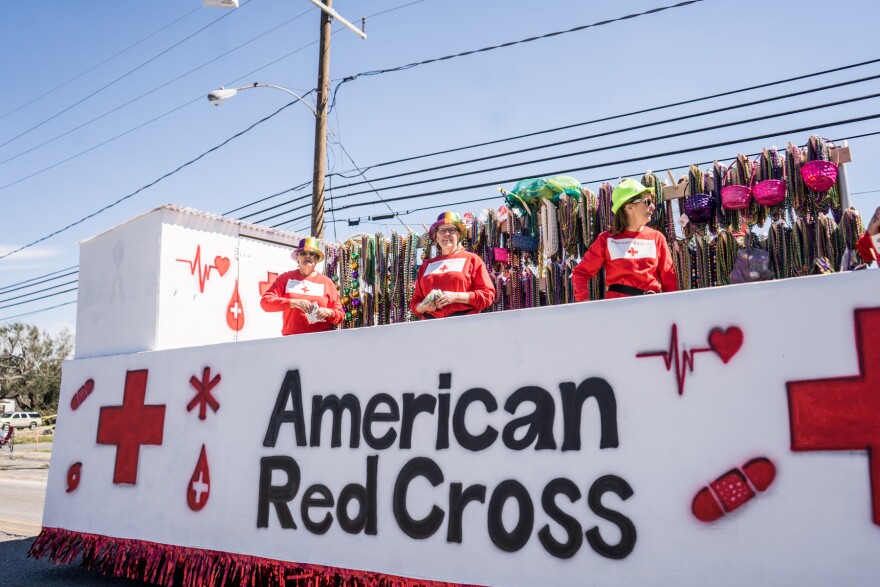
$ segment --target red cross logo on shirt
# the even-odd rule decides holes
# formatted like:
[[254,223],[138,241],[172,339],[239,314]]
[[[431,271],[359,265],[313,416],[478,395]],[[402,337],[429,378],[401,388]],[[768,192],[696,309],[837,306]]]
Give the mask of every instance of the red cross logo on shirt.
[[438,271],[443,272],[445,272],[448,268],[446,264],[444,264],[440,267],[439,267]]
[[309,290],[308,289],[305,285],[302,285],[302,291],[304,294],[308,293]]
[[638,252],[638,250],[633,246],[632,246],[625,252],[627,253],[634,257]]
[[148,370],[137,370],[126,372],[123,402],[121,406],[107,406],[100,408],[97,443],[102,444],[116,445],[116,454],[113,484],[136,484],[138,468],[139,453],[141,445],[162,445],[163,439],[165,405],[145,405],[145,395]]
[[856,349],[859,365],[859,376],[787,382],[791,435],[791,447],[793,451],[839,450],[867,450],[869,460],[874,524],[880,525],[880,420],[880,345],[868,339],[880,332],[880,308],[855,310]]

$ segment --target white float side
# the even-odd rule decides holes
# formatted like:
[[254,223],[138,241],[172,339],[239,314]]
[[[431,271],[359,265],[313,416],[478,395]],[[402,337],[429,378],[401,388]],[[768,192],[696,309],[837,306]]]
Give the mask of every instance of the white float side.
[[[435,581],[513,587],[540,585],[646,585],[655,584],[739,586],[745,584],[874,585],[880,569],[880,512],[873,511],[869,456],[865,450],[793,450],[795,428],[806,435],[816,423],[794,418],[791,397],[827,378],[829,392],[853,393],[825,423],[839,426],[841,439],[865,429],[864,449],[880,440],[869,422],[880,422],[880,359],[864,326],[878,323],[880,272],[867,271],[281,338],[75,360],[66,362],[43,521],[45,528]],[[135,452],[136,482],[113,482],[131,462],[107,436],[122,416],[111,409],[128,402],[138,376],[147,406],[163,406],[160,443],[140,445]],[[376,462],[375,501],[375,533],[369,533],[370,516],[343,529],[336,507],[310,506],[311,521],[333,518],[324,534],[303,521],[302,494],[315,483],[325,486],[336,504],[348,484],[367,485],[372,462]],[[370,421],[369,429],[376,438],[393,429],[397,438],[387,449],[364,437],[364,409],[377,394],[386,394],[403,411],[409,393],[438,401],[433,412],[413,418],[411,447],[402,447],[403,423]],[[357,447],[350,446],[351,414],[341,417],[341,446],[331,447],[331,414],[323,414],[321,436],[311,446],[313,399],[346,396],[362,408]],[[580,435],[581,447],[562,450],[566,440],[564,397],[578,387],[605,396],[585,402],[580,425],[567,430]],[[455,540],[449,499],[455,483],[485,488],[485,500],[468,503],[461,516],[461,542]],[[281,509],[265,496],[284,492],[293,460],[301,481],[288,506],[295,527],[283,527]],[[525,491],[535,519],[522,536],[514,530],[526,517],[512,498],[493,515],[493,497]],[[272,427],[273,414],[295,419],[293,376],[299,379],[306,445],[297,442],[297,424],[286,421]],[[725,513],[722,483],[712,483],[728,474],[751,493]],[[711,521],[700,520],[693,503],[706,486],[723,514]],[[476,451],[462,446],[491,426],[499,433],[492,445]],[[130,442],[151,419],[140,416],[117,432],[119,442]],[[443,518],[433,533],[406,522],[425,518],[437,507]],[[506,426],[535,412],[533,428],[523,425],[504,441]],[[442,480],[417,475],[407,484],[405,471],[442,471]],[[511,448],[526,433],[540,430],[539,436],[522,449]],[[508,414],[504,405],[522,395],[531,397]],[[551,500],[562,513],[541,499],[548,485],[557,489]],[[360,504],[355,498],[343,514],[356,519]],[[459,409],[462,397],[483,399]],[[197,466],[204,446],[207,466]],[[539,440],[556,448],[535,449]]]

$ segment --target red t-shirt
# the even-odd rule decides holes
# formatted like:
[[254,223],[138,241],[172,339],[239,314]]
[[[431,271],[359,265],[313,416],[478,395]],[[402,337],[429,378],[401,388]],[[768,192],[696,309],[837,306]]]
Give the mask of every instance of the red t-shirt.
[[[267,312],[283,311],[282,335],[286,335],[317,332],[331,330],[331,325],[339,324],[344,318],[344,312],[340,303],[336,286],[331,279],[322,274],[316,272],[305,278],[297,269],[280,275],[261,298],[260,306]],[[298,309],[290,307],[288,300],[292,298],[315,302],[322,308],[330,308],[334,314],[323,321],[310,324],[305,313]]]
[[476,313],[492,304],[495,296],[495,289],[484,264],[480,257],[467,251],[460,251],[447,256],[441,255],[427,260],[420,266],[411,303],[411,309],[416,315],[420,315],[416,309],[429,293],[435,289],[454,292],[469,292],[469,303],[454,303],[429,313],[435,318],[442,318],[458,312]]
[[[607,231],[600,234],[573,271],[572,278],[576,301],[584,301],[589,299],[589,280],[595,276],[604,265],[606,272],[606,285],[619,284],[657,293],[678,291],[678,283],[671,256],[665,237],[658,231],[645,227],[640,232],[626,231],[614,236]],[[628,296],[610,290],[605,296],[608,299]]]
[[857,243],[857,247],[859,254],[865,263],[869,264],[876,259],[880,258],[880,253],[874,243],[872,237],[869,233],[865,232]]

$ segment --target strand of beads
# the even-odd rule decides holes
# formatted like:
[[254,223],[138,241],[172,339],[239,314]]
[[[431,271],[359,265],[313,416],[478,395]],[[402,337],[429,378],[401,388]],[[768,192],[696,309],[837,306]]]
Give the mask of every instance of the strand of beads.
[[809,200],[801,173],[801,168],[804,162],[804,153],[800,148],[789,142],[786,151],[786,165],[787,173],[786,178],[787,192],[791,199],[787,202],[787,207],[789,224],[793,226],[795,221],[794,214],[801,217],[805,216],[809,213],[808,204]]
[[851,261],[851,266],[855,266],[865,261],[858,252],[857,245],[858,240],[865,230],[862,221],[861,215],[853,208],[848,208],[843,214],[841,221],[841,229],[844,246],[850,251]]
[[673,263],[675,267],[678,280],[679,289],[684,290],[691,289],[691,285],[693,281],[691,258],[688,246],[684,240],[677,240],[673,243],[672,252]]
[[811,269],[813,261],[810,251],[811,232],[810,227],[804,218],[798,218],[794,224],[792,232],[792,276],[801,276],[808,275]]
[[723,285],[729,284],[729,277],[736,260],[737,245],[736,240],[731,231],[728,229],[721,232],[715,241],[716,259],[717,268],[716,272],[719,282]]
[[791,231],[781,219],[771,224],[768,233],[768,240],[769,250],[771,254],[771,266],[774,272],[775,278],[779,279],[792,276],[791,257]]
[[713,190],[709,192],[714,204],[714,215],[715,225],[721,229],[732,226],[733,218],[730,211],[724,208],[721,196],[721,190],[724,185],[726,168],[721,162],[714,161],[712,169]]
[[601,185],[599,190],[597,211],[599,222],[598,232],[606,231],[610,229],[613,215],[612,210],[612,198],[613,186],[606,182]]

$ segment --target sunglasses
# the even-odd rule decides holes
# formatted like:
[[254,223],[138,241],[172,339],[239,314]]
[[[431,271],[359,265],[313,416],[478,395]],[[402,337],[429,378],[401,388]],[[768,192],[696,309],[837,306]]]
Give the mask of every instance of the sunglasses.
[[447,234],[449,235],[456,234],[459,232],[457,228],[440,228],[436,230],[437,234]]
[[319,255],[317,253],[308,251],[298,251],[297,256],[305,258],[315,259],[319,259]]
[[647,206],[645,207],[650,207],[655,205],[654,199],[652,198],[641,198],[632,201],[631,204],[638,204],[643,203]]

